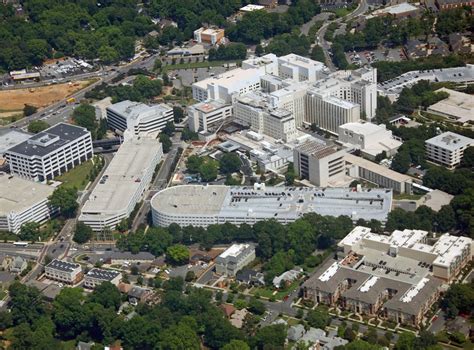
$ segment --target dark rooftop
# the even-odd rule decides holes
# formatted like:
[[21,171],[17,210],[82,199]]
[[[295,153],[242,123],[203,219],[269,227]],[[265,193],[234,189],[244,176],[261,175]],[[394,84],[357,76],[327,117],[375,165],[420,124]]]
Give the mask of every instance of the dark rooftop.
[[74,270],[79,267],[80,267],[80,265],[76,263],[72,263],[55,259],[51,261],[46,267],[67,272],[70,272]]
[[93,268],[87,273],[86,277],[90,277],[106,281],[110,281],[112,280],[119,275],[120,275],[120,272],[113,270],[109,270],[96,268]]
[[90,132],[85,128],[64,123],[60,123],[48,129],[35,135],[28,140],[21,143],[9,149],[7,152],[15,153],[27,156],[35,156],[42,157],[50,153],[58,148],[79,138]]

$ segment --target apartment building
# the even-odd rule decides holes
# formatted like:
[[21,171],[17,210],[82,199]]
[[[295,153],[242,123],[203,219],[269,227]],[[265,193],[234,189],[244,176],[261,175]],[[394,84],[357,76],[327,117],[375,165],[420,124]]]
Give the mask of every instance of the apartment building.
[[213,45],[219,44],[224,38],[225,37],[225,33],[224,29],[216,28],[208,28],[202,27],[194,31],[194,40],[198,42],[199,43],[203,43]]
[[89,226],[95,231],[100,231],[106,229],[113,229],[123,219],[127,219],[137,204],[141,199],[152,179],[153,174],[157,165],[160,161],[163,154],[161,143],[155,139],[142,137],[129,139],[122,144],[95,187],[90,194],[89,198],[83,206],[78,220]]
[[163,129],[169,121],[173,121],[173,108],[165,104],[161,104],[150,106],[143,103],[126,100],[112,105],[106,108],[107,122],[109,128],[122,133],[129,129],[134,135],[157,133]]
[[93,289],[98,286],[104,282],[109,282],[116,286],[117,286],[122,278],[122,274],[118,271],[98,268],[92,268],[84,277],[84,286],[87,288]]
[[85,128],[64,123],[59,123],[33,136],[27,140],[14,146],[5,152],[5,157],[10,165],[11,173],[26,179],[34,181],[45,182],[53,179],[89,159],[93,156],[93,151],[91,133]]
[[309,180],[314,185],[322,187],[327,187],[333,182],[344,180],[345,170],[345,165],[344,156],[346,152],[343,150],[339,150],[333,146],[327,146],[324,144],[313,141],[308,141],[293,149],[294,155],[293,154],[294,166],[296,173],[300,178]]
[[330,260],[313,276],[303,285],[304,297],[319,303],[331,305],[339,304],[342,308],[354,313],[387,319],[394,322],[416,326],[420,325],[424,315],[438,299],[441,285],[444,282],[451,283],[459,273],[472,259],[472,239],[465,237],[455,237],[448,234],[443,235],[432,245],[428,244],[428,232],[419,230],[396,230],[390,235],[372,233],[369,228],[358,226],[339,242],[338,247],[344,256],[338,261]]
[[45,266],[45,276],[49,279],[55,280],[64,283],[73,285],[77,283],[82,279],[83,275],[82,269],[80,264],[68,262],[56,259],[53,259],[49,264]]
[[196,132],[202,131],[207,132],[209,127],[217,127],[226,120],[232,118],[233,106],[221,100],[211,100],[209,101],[197,103],[187,108],[188,118],[188,126],[191,131]]
[[8,231],[17,234],[19,233],[22,225],[29,222],[43,223],[57,214],[58,210],[50,205],[48,198],[54,192],[54,188],[44,184],[32,182],[15,176],[0,172],[0,231]]
[[216,267],[216,273],[228,276],[235,276],[237,272],[246,266],[254,260],[256,256],[255,253],[255,247],[251,244],[234,244],[226,250],[220,255],[215,259]]
[[464,154],[464,150],[471,146],[474,146],[474,140],[470,138],[451,132],[445,132],[425,141],[426,156],[428,160],[446,167],[449,169],[453,169],[460,164]]

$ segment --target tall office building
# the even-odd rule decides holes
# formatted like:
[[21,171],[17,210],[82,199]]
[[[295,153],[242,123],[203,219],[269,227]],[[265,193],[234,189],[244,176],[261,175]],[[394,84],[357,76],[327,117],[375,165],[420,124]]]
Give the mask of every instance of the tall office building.
[[30,180],[35,181],[45,182],[54,178],[64,173],[92,157],[93,151],[91,133],[85,128],[64,123],[60,123],[35,135],[29,139],[7,150],[5,156],[10,165],[11,173]]

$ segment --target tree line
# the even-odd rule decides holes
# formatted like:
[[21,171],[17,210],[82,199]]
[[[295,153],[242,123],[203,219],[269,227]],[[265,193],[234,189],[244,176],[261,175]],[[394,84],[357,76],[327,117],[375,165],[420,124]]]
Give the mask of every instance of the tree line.
[[133,0],[113,1],[101,1],[100,6],[90,0],[28,0],[22,2],[24,15],[18,16],[11,4],[3,4],[0,8],[0,44],[2,48],[0,52],[0,68],[7,70],[20,69],[31,66],[39,66],[46,58],[58,58],[64,56],[73,56],[88,59],[98,58],[107,63],[132,57],[135,49],[135,39],[144,35],[150,31],[153,25],[149,17],[137,11],[137,2]]

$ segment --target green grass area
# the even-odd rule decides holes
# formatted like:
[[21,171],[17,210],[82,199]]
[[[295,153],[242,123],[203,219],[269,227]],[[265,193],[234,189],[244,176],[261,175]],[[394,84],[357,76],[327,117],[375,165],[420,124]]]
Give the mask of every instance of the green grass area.
[[289,294],[296,289],[299,285],[300,281],[296,280],[291,283],[288,287],[283,290],[278,290],[274,295],[275,290],[274,288],[265,286],[266,287],[261,287],[253,289],[252,289],[251,293],[255,295],[255,294],[259,293],[260,297],[267,298],[271,298],[272,296],[277,300],[283,300],[284,297]]
[[88,182],[88,177],[93,167],[92,159],[85,162],[79,165],[67,172],[56,178],[55,180],[62,182],[62,186],[70,188],[75,187],[79,190],[83,190],[86,186]]
[[399,200],[405,199],[412,200],[419,200],[419,199],[424,196],[420,194],[410,194],[405,193],[401,194],[396,194],[394,195],[394,199]]
[[0,300],[3,300],[7,294],[8,293],[4,290],[0,290]]
[[61,344],[62,345],[61,348],[65,350],[75,350],[76,348],[76,340],[74,339],[72,340],[66,341],[62,341]]
[[187,63],[180,63],[168,65],[163,66],[162,70],[163,74],[169,70],[187,69],[206,68],[210,67],[223,66],[224,64],[231,63],[237,63],[237,65],[240,65],[241,61],[231,60],[229,61],[206,61]]

